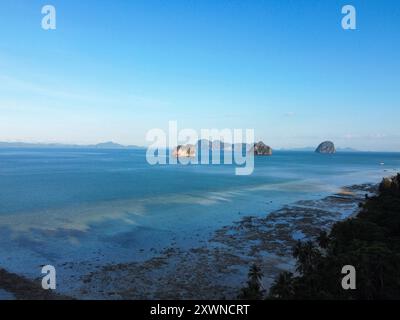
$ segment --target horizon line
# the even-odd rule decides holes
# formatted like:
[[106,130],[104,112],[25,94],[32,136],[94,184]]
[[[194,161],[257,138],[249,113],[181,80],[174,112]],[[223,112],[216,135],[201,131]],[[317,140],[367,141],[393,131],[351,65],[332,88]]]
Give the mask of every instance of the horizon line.
[[[48,146],[55,148],[58,146],[63,147],[83,147],[81,148],[90,147],[101,147],[104,145],[110,144],[110,149],[113,149],[112,144],[116,148],[123,149],[136,148],[145,149],[149,146],[134,144],[123,144],[110,140],[108,141],[104,141],[93,143],[80,143],[58,142],[38,142],[16,141],[0,141],[0,148],[7,146],[4,145],[11,145],[7,147],[13,148],[23,147],[44,148]],[[382,150],[364,149],[360,149],[352,147],[347,147],[335,146],[337,151],[342,152],[371,152],[396,153],[400,153],[400,150]],[[294,147],[270,147],[276,151],[295,151],[299,152],[304,151],[313,151],[318,147],[308,146],[296,146]],[[217,140],[208,140],[212,142]],[[102,147],[105,149],[107,147]]]

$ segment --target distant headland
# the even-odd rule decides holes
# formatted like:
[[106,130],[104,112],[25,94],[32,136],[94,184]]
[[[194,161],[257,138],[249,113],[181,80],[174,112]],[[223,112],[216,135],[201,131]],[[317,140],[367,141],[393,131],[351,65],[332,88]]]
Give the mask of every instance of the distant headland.
[[127,146],[116,143],[110,141],[96,144],[83,145],[75,144],[51,143],[38,143],[16,142],[0,142],[0,148],[83,148],[104,149],[122,149],[133,148],[138,149],[145,148],[140,146],[132,145],[127,145]]
[[[28,148],[37,149],[35,148],[52,149],[60,148],[71,149],[85,148],[92,149],[146,149],[146,146],[134,145],[124,145],[111,141],[94,144],[76,144],[60,143],[56,142],[52,143],[40,142],[10,142],[0,141],[0,148]],[[254,146],[255,155],[258,156],[272,155],[273,150],[278,151],[289,151],[310,152],[325,153],[360,152],[360,150],[347,147],[338,147],[331,141],[323,141],[317,148],[312,146],[300,147],[278,148],[273,149],[262,141],[258,141]],[[217,140],[211,141],[204,139],[199,141],[194,145],[191,146],[195,148],[200,147],[199,150],[206,148],[210,150],[233,150],[234,145]],[[180,145],[180,148],[189,146],[191,145]],[[180,150],[182,154],[184,149]],[[394,151],[386,151],[389,152],[396,152]],[[331,151],[329,152],[323,152],[325,151]]]

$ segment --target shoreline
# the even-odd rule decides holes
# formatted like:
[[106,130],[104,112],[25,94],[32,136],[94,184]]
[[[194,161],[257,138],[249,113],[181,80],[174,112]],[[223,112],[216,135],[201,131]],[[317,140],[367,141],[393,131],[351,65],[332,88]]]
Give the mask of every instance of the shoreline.
[[318,200],[302,200],[285,206],[262,217],[246,216],[232,224],[217,230],[205,244],[186,250],[176,247],[169,247],[156,256],[143,262],[109,264],[99,268],[82,277],[83,285],[77,293],[81,298],[92,299],[236,299],[240,289],[247,279],[248,267],[254,262],[259,263],[265,276],[263,285],[266,289],[281,271],[293,270],[294,262],[291,254],[292,248],[297,241],[313,238],[322,230],[329,230],[334,223],[358,213],[359,203],[365,201],[365,194],[374,194],[377,190],[377,184],[361,184],[342,188],[339,192]]
[[[11,293],[17,299],[71,299],[70,297],[83,299],[236,299],[240,289],[247,279],[248,267],[253,263],[260,263],[264,275],[263,286],[267,289],[280,272],[293,270],[294,262],[291,253],[293,245],[299,240],[313,238],[322,230],[329,230],[333,223],[343,220],[358,212],[358,204],[365,200],[365,194],[374,194],[377,189],[377,184],[360,184],[341,188],[340,192],[315,200],[301,200],[260,216],[245,216],[233,223],[216,230],[206,243],[187,250],[172,246],[165,249],[157,255],[142,262],[112,263],[96,267],[90,272],[79,276],[79,287],[63,295],[54,294],[41,289],[36,282],[0,269],[0,290]],[[13,287],[7,279],[12,279]]]
[[0,268],[0,297],[4,296],[6,300],[69,300],[73,300],[73,298],[65,295],[59,294],[50,290],[46,290],[42,289],[38,282],[33,281],[24,277]]

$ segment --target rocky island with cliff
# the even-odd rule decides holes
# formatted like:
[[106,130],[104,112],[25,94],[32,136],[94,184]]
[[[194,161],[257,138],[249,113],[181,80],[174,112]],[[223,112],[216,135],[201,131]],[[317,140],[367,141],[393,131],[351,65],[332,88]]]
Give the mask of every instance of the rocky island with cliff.
[[219,140],[215,140],[211,141],[206,139],[203,139],[198,141],[194,146],[193,144],[179,145],[173,149],[172,153],[174,157],[195,157],[206,150],[213,152],[218,152],[240,150],[248,150],[256,156],[272,156],[272,148],[261,141],[253,144],[253,146],[244,144],[246,143],[233,145]]
[[316,153],[325,154],[332,154],[336,153],[336,149],[334,143],[330,141],[324,141],[319,145],[315,151]]
[[176,157],[195,157],[196,155],[196,149],[194,145],[187,144],[189,145],[180,145],[176,147],[173,151],[173,156]]
[[271,156],[272,154],[272,148],[261,141],[257,142],[259,143],[255,143],[253,149],[255,157],[256,156]]

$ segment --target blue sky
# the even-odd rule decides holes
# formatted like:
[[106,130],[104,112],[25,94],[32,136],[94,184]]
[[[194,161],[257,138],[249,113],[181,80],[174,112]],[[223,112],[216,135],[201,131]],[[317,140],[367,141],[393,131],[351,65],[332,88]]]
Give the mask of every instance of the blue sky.
[[[255,128],[255,136],[275,148],[286,147],[314,146],[323,140],[331,139],[339,146],[370,150],[400,150],[400,5],[398,1],[378,0],[349,1],[289,0],[242,1],[204,0],[159,1],[151,0],[84,0],[47,0],[2,0],[0,7],[0,141],[91,143],[111,140],[126,144],[145,144],[145,133],[152,128],[167,128],[168,120],[177,120],[179,128]],[[41,7],[46,4],[55,5],[57,12],[57,30],[45,32],[41,27]],[[342,30],[341,25],[341,7],[346,4],[353,4],[357,11],[357,30]]]

